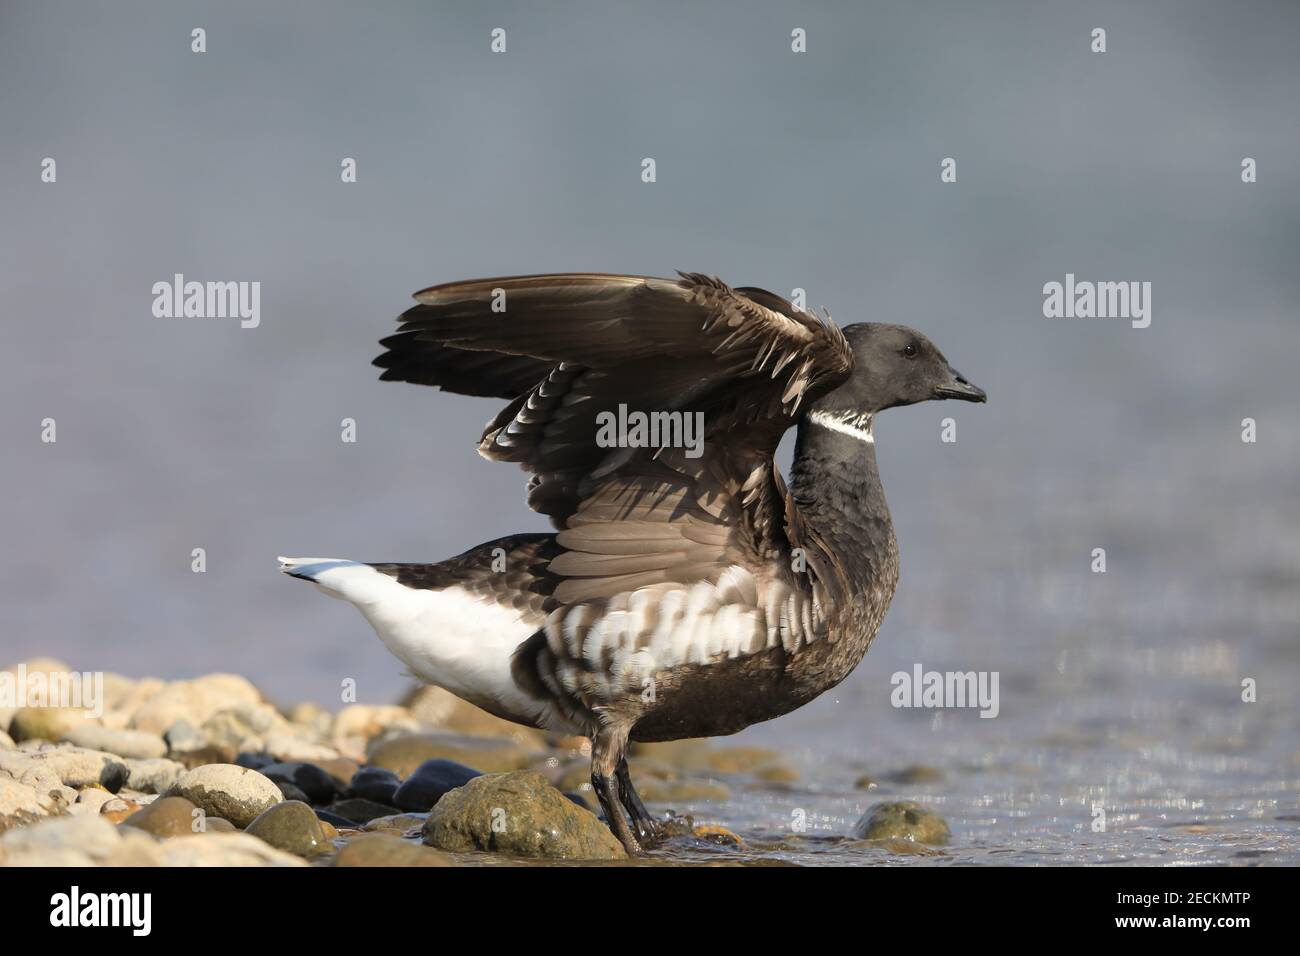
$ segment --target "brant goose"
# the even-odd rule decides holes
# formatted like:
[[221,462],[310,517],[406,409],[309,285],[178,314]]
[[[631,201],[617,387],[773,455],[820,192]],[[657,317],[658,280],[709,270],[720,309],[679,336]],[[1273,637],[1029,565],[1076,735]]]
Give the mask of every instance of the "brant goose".
[[[632,787],[625,755],[629,741],[658,741],[728,734],[792,711],[839,683],[862,660],[886,612],[899,576],[896,543],[875,460],[872,417],[883,409],[933,399],[985,400],[985,393],[958,374],[926,336],[900,325],[865,323],[839,328],[760,288],[730,288],[716,278],[682,273],[679,280],[600,274],[539,275],[458,282],[423,290],[375,362],[383,378],[509,401],[484,431],[478,450],[487,459],[518,462],[529,473],[528,504],[551,519],[558,533],[522,534],[491,541],[439,564],[404,564],[281,558],[283,570],[355,605],[412,673],[512,722],[592,738],[592,783],[610,827],[632,854],[658,839],[661,830]],[[620,422],[655,420],[670,433],[648,443],[640,431],[613,442],[600,428],[617,408]],[[787,484],[772,460],[779,441],[792,424],[799,428],[791,479]],[[672,415],[703,415],[703,443],[670,441]]]

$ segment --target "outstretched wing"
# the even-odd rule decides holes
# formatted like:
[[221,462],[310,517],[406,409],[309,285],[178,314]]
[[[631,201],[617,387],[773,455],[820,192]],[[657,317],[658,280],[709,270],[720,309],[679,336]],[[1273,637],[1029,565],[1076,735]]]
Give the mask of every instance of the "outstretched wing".
[[[616,275],[566,274],[487,279],[443,285],[422,291],[378,361],[386,378],[434,384],[456,391],[514,398],[486,428],[478,450],[487,458],[517,462],[530,472],[529,503],[556,523],[561,551],[550,563],[558,607],[546,632],[553,654],[607,677],[619,658],[667,641],[685,642],[669,656],[684,659],[750,653],[778,641],[792,650],[812,633],[810,581],[792,579],[783,555],[810,542],[773,461],[774,450],[800,409],[848,378],[853,355],[840,329],[761,289],[734,289],[718,280],[691,272],[677,280]],[[701,447],[612,447],[598,440],[600,414],[677,413],[704,422]],[[807,548],[810,578],[835,579],[820,547]],[[655,603],[650,596],[671,592],[679,597]]]
[[759,289],[736,290],[701,274],[685,274],[678,280],[615,275],[561,274],[475,280],[436,286],[414,296],[420,304],[403,314],[399,333],[383,341],[388,350],[374,363],[386,369],[382,378],[437,385],[453,391],[514,399],[484,431],[479,452],[490,459],[516,461],[534,474],[529,503],[562,523],[578,502],[576,485],[583,477],[609,474],[635,456],[635,449],[602,447],[596,440],[598,415],[605,411],[704,412],[707,432],[739,428],[770,453],[802,404],[843,381],[852,366],[852,354],[839,328],[793,307],[787,300]]

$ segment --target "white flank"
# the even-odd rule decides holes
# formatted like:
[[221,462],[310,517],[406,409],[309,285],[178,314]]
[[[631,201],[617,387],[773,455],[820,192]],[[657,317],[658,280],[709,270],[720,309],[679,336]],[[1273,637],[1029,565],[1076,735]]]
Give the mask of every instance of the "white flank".
[[483,599],[457,586],[441,589],[413,589],[363,563],[337,559],[280,558],[282,571],[309,579],[323,592],[350,602],[360,610],[390,652],[407,665],[415,676],[437,685],[473,703],[565,732],[574,732],[548,705],[520,691],[511,674],[512,654],[538,628],[521,611]]
[[867,443],[874,443],[874,437],[871,430],[871,417],[867,415],[853,415],[837,416],[821,411],[812,411],[808,417],[810,422]]

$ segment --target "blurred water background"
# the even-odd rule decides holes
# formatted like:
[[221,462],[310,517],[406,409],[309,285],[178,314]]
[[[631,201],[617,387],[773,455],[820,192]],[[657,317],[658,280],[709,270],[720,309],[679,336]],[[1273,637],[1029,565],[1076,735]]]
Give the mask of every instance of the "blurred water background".
[[[791,789],[748,792],[706,811],[757,839],[779,840],[796,808],[815,820],[806,838],[771,851],[809,862],[839,857],[815,838],[842,833],[869,802],[916,797],[948,817],[957,840],[946,856],[916,862],[1300,862],[1300,494],[1297,423],[1300,10],[1288,3],[1041,4],[999,4],[505,4],[5,3],[0,10],[0,278],[7,315],[0,327],[0,430],[5,438],[0,663],[45,653],[78,667],[176,678],[220,669],[249,675],[278,700],[337,701],[341,679],[356,678],[362,701],[389,701],[406,682],[357,613],[275,573],[277,553],[435,561],[498,535],[546,527],[523,503],[523,473],[478,459],[472,448],[494,404],[380,381],[368,364],[413,290],[450,279],[521,272],[698,270],[787,294],[797,286],[841,321],[900,321],[924,330],[990,398],[988,406],[927,404],[882,415],[876,445],[903,555],[900,591],[871,653],[849,680],[802,711],[737,738],[783,749],[804,771]],[[928,669],[1000,672],[1000,716],[892,708],[890,675],[920,662]],[[150,286],[179,272],[192,279],[261,281],[261,327],[242,330],[235,319],[155,319]],[[1153,323],[1043,318],[1042,285],[1065,278],[1151,281]],[[935,768],[927,783],[888,780],[912,764]],[[339,183],[341,158],[357,158],[359,182]],[[489,31],[507,28],[507,53],[489,53]],[[1108,29],[1108,53],[1089,52],[1094,26]],[[192,27],[207,28],[208,53],[190,52]],[[939,183],[942,158],[957,159],[958,182]],[[790,53],[792,28],[807,29],[808,53]],[[940,442],[940,419],[957,419],[958,441]],[[57,185],[38,178],[45,156],[57,159]],[[1245,156],[1258,160],[1259,182],[1240,182]],[[43,418],[57,420],[57,444],[39,442]],[[642,158],[656,158],[658,182],[640,182]],[[357,420],[357,443],[340,442],[342,418]],[[1258,680],[1258,702],[1242,703],[1242,679]],[[207,573],[191,573],[194,547],[207,549]],[[1258,442],[1241,442],[1244,417],[1257,420]],[[1089,570],[1096,547],[1107,550],[1106,574]],[[1106,810],[1107,832],[1092,833],[1094,805]]]

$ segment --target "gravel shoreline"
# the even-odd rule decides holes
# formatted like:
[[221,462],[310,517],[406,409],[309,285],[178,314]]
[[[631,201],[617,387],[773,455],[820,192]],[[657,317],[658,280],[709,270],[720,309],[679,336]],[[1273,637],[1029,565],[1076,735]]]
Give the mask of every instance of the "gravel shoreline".
[[[176,682],[103,674],[102,699],[91,717],[82,708],[0,705],[0,866],[450,866],[490,862],[626,861],[623,848],[597,816],[589,782],[589,745],[585,738],[561,737],[502,721],[434,687],[415,688],[398,704],[346,704],[336,714],[310,702],[279,709],[243,676],[218,673]],[[790,787],[800,775],[771,750],[682,741],[636,748],[632,761],[644,798],[656,809],[712,801],[722,810],[734,787]],[[894,852],[923,852],[950,839],[945,822],[915,803],[875,806],[843,839],[891,845]],[[670,840],[745,862],[747,841],[724,826],[673,816]],[[61,661],[28,660],[0,671],[0,682],[54,680],[71,672]]]

